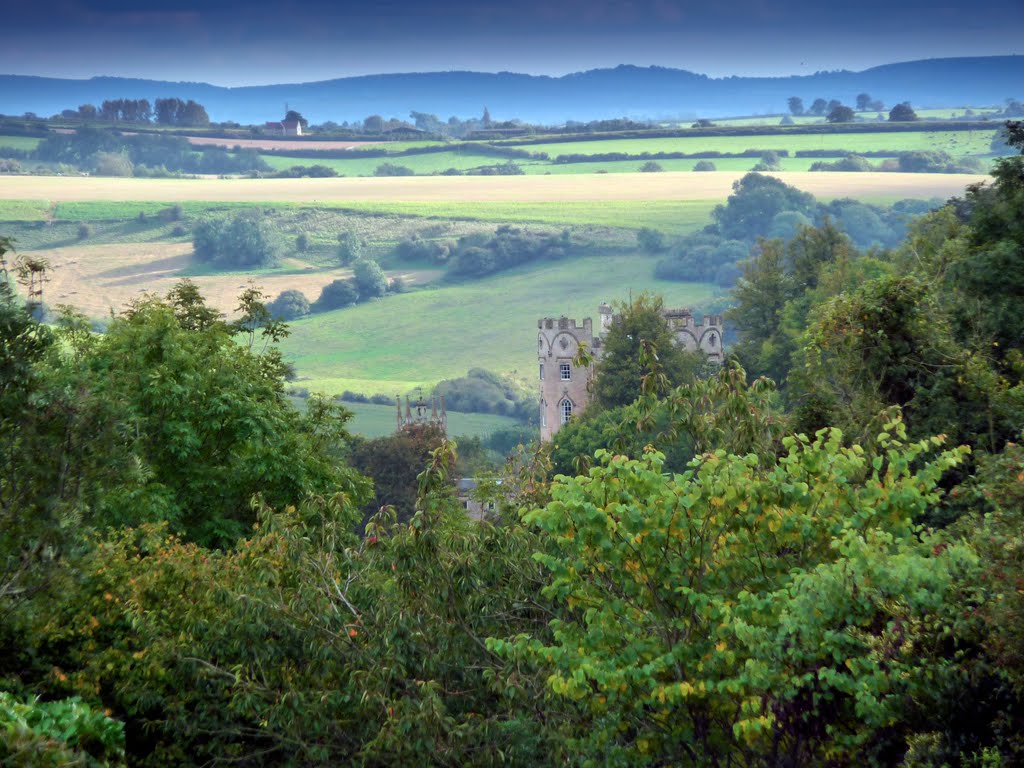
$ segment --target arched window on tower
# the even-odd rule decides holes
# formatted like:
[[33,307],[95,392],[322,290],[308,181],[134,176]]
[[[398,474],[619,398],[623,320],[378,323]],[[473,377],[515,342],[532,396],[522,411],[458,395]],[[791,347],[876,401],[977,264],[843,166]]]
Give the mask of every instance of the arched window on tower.
[[560,418],[561,424],[566,424],[571,418],[573,410],[573,402],[567,398],[561,401],[559,405]]

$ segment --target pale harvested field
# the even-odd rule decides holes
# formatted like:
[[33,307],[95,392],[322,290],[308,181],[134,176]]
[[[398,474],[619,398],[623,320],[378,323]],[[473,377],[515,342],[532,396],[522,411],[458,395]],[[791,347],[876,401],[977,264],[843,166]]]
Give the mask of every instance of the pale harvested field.
[[[744,173],[671,173],[667,172],[576,176],[501,176],[278,179],[160,179],[12,176],[3,178],[0,188],[0,199],[43,200],[51,202],[112,201],[294,202],[307,204],[352,201],[469,202],[671,201],[724,199]],[[967,185],[990,180],[989,176],[956,174],[846,173],[795,172],[771,174],[785,182],[822,198],[848,197],[863,198],[942,198],[962,194]]]
[[[132,243],[128,244],[80,245],[34,252],[50,261],[49,281],[44,285],[44,300],[50,305],[69,304],[91,317],[108,316],[111,310],[120,311],[133,299],[148,293],[165,294],[182,278],[182,272],[192,266],[191,245],[187,243]],[[271,299],[285,289],[300,289],[311,301],[315,301],[324,285],[336,279],[351,276],[351,270],[312,268],[302,262],[285,260],[285,267],[293,267],[295,272],[252,275],[252,279]],[[210,305],[230,315],[234,313],[239,293],[247,286],[249,275],[237,272],[224,275],[203,275],[190,278],[197,284]],[[388,272],[389,276],[401,275],[407,283],[423,282],[435,278],[438,271]]]

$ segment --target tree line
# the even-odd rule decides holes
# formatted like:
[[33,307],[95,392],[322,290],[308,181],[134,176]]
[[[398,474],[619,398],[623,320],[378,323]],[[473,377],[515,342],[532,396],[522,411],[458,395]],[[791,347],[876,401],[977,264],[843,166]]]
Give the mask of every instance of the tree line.
[[210,119],[204,106],[191,99],[186,101],[173,97],[156,99],[154,105],[147,99],[128,99],[122,98],[103,101],[98,109],[94,104],[82,104],[75,110],[64,110],[61,116],[89,121],[144,123],[154,122],[159,125],[186,127],[202,127],[210,124]]

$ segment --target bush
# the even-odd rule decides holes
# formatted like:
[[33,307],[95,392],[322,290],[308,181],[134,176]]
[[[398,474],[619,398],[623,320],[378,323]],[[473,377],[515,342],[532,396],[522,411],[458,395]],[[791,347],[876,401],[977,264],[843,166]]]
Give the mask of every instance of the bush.
[[834,162],[819,161],[814,163],[810,166],[810,171],[865,172],[869,172],[875,170],[871,163],[863,156],[855,155],[850,155]]
[[922,173],[940,173],[955,172],[956,165],[949,154],[939,151],[930,152],[926,151],[901,152],[898,156],[898,167],[901,172]]
[[281,292],[274,300],[268,303],[267,308],[274,317],[278,317],[286,321],[290,321],[310,314],[311,306],[306,296],[300,290],[290,289]]
[[916,113],[908,102],[904,102],[895,105],[889,113],[889,121],[894,122],[905,122],[916,121],[918,118]]
[[90,225],[84,222],[79,222],[77,229],[77,240],[84,240],[92,236],[92,229]]
[[490,240],[484,235],[480,234],[463,237],[457,242],[455,255],[450,259],[449,276],[454,278],[465,277],[478,277],[514,267],[540,258],[553,259],[563,258],[571,246],[571,232],[566,228],[558,235],[542,232],[532,232],[524,228],[503,225],[496,228],[494,235]]
[[77,697],[59,701],[41,702],[33,699],[23,704],[8,693],[0,691],[0,760],[4,766],[31,766],[42,768],[65,766],[82,766],[86,768],[111,768],[125,765],[124,725],[91,708]]
[[443,264],[447,262],[455,248],[454,244],[449,241],[427,240],[416,233],[409,238],[400,242],[395,250],[396,255],[404,260],[415,261],[429,261],[436,264]]
[[484,166],[468,171],[468,175],[482,175],[486,176],[501,175],[524,175],[525,172],[520,165],[509,159],[506,163],[490,166]]
[[693,171],[698,172],[708,172],[715,171],[716,167],[714,163],[710,161],[706,160],[701,160],[696,163],[693,168]]
[[659,231],[649,227],[644,227],[637,231],[637,241],[640,248],[646,252],[651,253],[659,252],[665,249],[664,235]]
[[469,370],[465,376],[441,381],[435,389],[435,394],[444,396],[447,410],[463,412],[488,413],[511,416],[524,421],[531,421],[537,418],[539,411],[539,403],[531,391],[518,388],[512,380],[482,368],[474,368]]
[[97,175],[119,177],[131,177],[134,173],[134,166],[132,162],[126,154],[111,152],[100,152],[95,155],[94,171]]
[[171,229],[170,233],[172,237],[182,237],[188,235],[188,229],[184,224],[178,223]]
[[658,163],[653,161],[648,161],[642,165],[639,169],[642,172],[661,172],[665,169]]
[[386,276],[376,261],[364,258],[356,261],[353,266],[353,283],[361,299],[383,296],[387,289],[388,282]]
[[362,251],[362,244],[356,235],[351,231],[346,230],[338,234],[337,239],[339,244],[337,251],[339,262],[342,266],[347,266],[361,257]]
[[198,260],[222,268],[266,267],[276,264],[280,248],[277,238],[258,211],[245,211],[225,219],[213,219],[202,221],[195,227],[193,238],[195,255]]
[[318,299],[311,307],[311,311],[322,312],[341,308],[357,303],[359,295],[351,279],[338,279],[324,286]]
[[315,165],[311,166],[293,166],[288,169],[280,170],[272,175],[276,178],[318,178],[337,177],[339,174],[333,169],[329,167],[321,165]]
[[379,177],[411,176],[416,174],[413,170],[407,167],[391,163],[384,163],[375,167],[374,176]]
[[310,244],[309,236],[305,233],[301,233],[296,238],[295,245],[297,252],[304,253],[308,252]]

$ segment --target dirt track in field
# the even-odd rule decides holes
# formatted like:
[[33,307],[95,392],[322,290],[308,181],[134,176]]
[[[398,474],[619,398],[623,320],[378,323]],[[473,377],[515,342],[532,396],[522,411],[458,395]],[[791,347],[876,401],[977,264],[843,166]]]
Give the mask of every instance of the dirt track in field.
[[[108,316],[111,310],[120,311],[132,300],[147,293],[166,294],[182,277],[182,271],[192,267],[191,245],[187,243],[133,243],[73,246],[32,253],[44,257],[50,262],[49,280],[44,287],[44,299],[48,305],[69,304],[92,317]],[[298,261],[285,260],[285,266],[295,269],[287,273],[254,275],[252,279],[271,299],[285,289],[300,289],[311,302],[316,300],[323,286],[336,279],[352,276],[348,269],[317,269]],[[250,277],[240,272],[224,275],[206,275],[191,277],[210,305],[230,315],[234,313],[238,296]],[[387,272],[389,276],[401,275],[407,283],[422,282],[436,277],[436,271]]]
[[[431,176],[376,178],[258,179],[160,179],[12,176],[3,178],[0,188],[0,199],[46,200],[50,202],[107,201],[300,202],[310,204],[339,201],[444,202],[564,202],[721,200],[732,192],[732,184],[745,173],[664,173],[585,175],[459,177]],[[859,198],[942,198],[963,194],[966,185],[989,180],[989,176],[956,174],[844,173],[793,172],[770,174],[820,198],[850,197]]]

